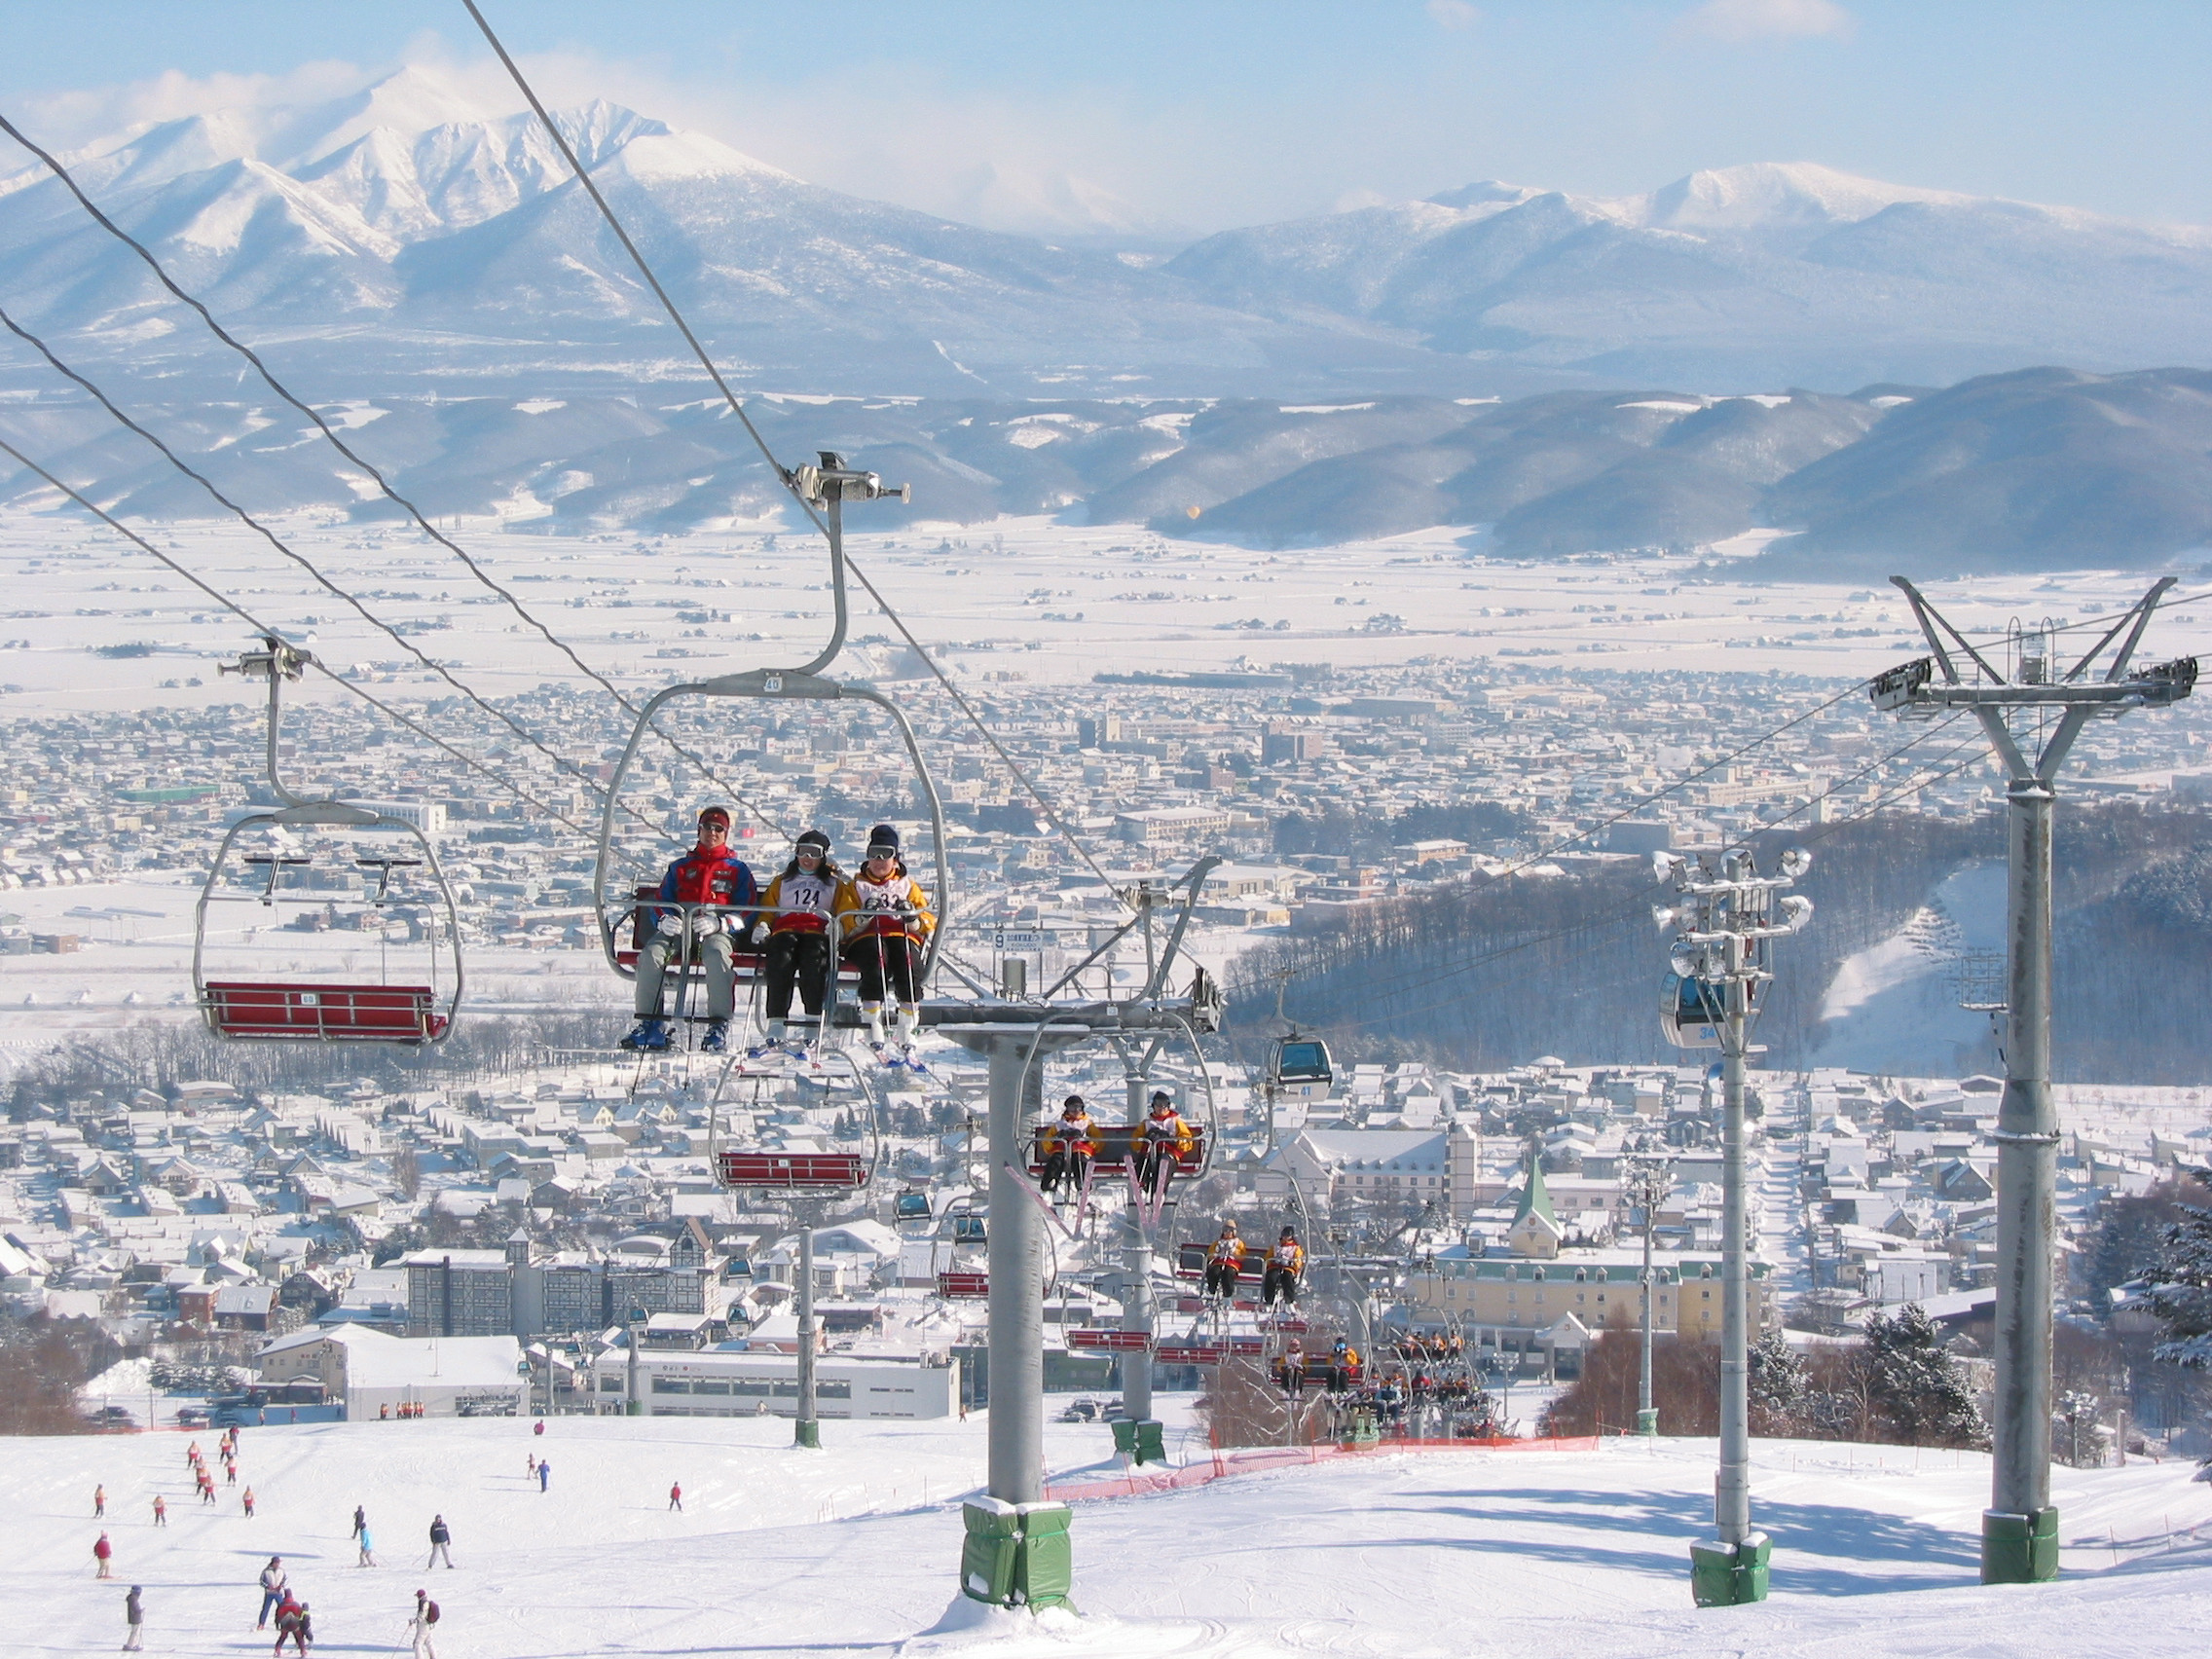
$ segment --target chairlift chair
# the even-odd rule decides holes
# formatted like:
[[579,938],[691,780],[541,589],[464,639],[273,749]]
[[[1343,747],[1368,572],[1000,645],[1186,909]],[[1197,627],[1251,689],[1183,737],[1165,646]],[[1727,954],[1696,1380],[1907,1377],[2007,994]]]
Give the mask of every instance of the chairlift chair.
[[[846,500],[908,499],[907,487],[885,488],[875,473],[851,468],[833,452],[823,451],[818,464],[795,467],[790,480],[802,498],[827,513],[834,618],[832,636],[821,652],[800,668],[754,670],[668,686],[654,695],[642,709],[605,793],[594,875],[594,903],[607,962],[622,978],[635,978],[637,955],[645,940],[646,901],[666,908],[653,888],[636,887],[628,897],[609,901],[616,858],[614,834],[624,783],[647,735],[665,705],[682,699],[738,699],[773,702],[865,702],[882,710],[897,728],[927,804],[932,830],[938,924],[926,943],[919,978],[926,982],[933,975],[953,905],[941,801],[909,721],[897,704],[870,685],[830,681],[824,673],[842,650],[848,621],[840,512]],[[833,948],[830,960],[835,971],[823,1015],[826,1027],[833,1020],[838,981],[858,978]],[[741,986],[762,978],[760,953],[738,951],[732,965]],[[677,985],[680,1000],[700,970],[688,960]]]
[[[401,818],[335,799],[304,799],[285,786],[277,765],[281,683],[302,677],[313,656],[273,635],[223,670],[268,681],[267,771],[278,807],[244,815],[232,825],[219,844],[195,907],[192,976],[196,1002],[216,1036],[236,1041],[381,1042],[422,1047],[443,1041],[452,1031],[464,984],[458,909],[434,848],[420,827]],[[424,982],[344,981],[321,978],[212,978],[207,970],[209,907],[223,903],[327,903],[327,893],[286,888],[286,876],[301,874],[316,862],[311,853],[294,850],[292,834],[322,830],[399,835],[411,841],[419,857],[355,851],[351,863],[368,875],[364,903],[379,909],[392,903],[394,871],[424,871],[443,920],[443,941],[430,927]],[[241,855],[235,866],[257,873],[226,892],[224,879],[242,837],[278,836],[266,851]]]

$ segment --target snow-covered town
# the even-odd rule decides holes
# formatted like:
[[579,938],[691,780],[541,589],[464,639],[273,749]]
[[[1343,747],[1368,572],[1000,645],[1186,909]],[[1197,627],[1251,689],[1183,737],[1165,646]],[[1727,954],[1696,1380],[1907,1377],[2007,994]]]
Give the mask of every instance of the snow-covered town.
[[590,1654],[1174,1655],[2056,1652],[2153,1659],[2201,1649],[2212,1501],[2212,703],[2194,696],[2212,594],[2212,205],[2192,144],[2212,20],[2178,7],[2002,20],[1888,0],[1397,1],[1364,8],[1014,9],[990,0],[826,19],[773,9],[94,5],[22,18],[0,72],[0,1419],[18,1499],[0,1518],[22,1652]]

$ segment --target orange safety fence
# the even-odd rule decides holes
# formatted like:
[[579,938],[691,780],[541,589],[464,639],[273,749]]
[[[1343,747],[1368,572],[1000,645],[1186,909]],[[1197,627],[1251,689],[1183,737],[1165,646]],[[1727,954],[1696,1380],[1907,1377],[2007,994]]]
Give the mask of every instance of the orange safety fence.
[[1362,1446],[1319,1444],[1299,1447],[1214,1449],[1205,1460],[1171,1469],[1146,1470],[1132,1467],[1123,1474],[1094,1480],[1046,1485],[1043,1496],[1048,1501],[1069,1501],[1136,1495],[1193,1488],[1234,1476],[1404,1451],[1530,1451],[1583,1452],[1598,1449],[1599,1436],[1543,1439],[1433,1439],[1384,1440]]

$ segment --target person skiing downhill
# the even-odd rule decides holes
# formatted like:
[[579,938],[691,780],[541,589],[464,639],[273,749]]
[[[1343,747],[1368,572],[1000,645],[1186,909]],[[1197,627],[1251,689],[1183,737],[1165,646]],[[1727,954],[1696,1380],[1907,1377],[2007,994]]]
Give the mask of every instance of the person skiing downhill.
[[428,1531],[430,1551],[425,1569],[434,1565],[442,1555],[450,1570],[453,1567],[450,1555],[450,1531],[441,1514],[434,1517]]
[[1204,1277],[1205,1294],[1226,1300],[1234,1298],[1245,1249],[1234,1219],[1224,1221],[1220,1235],[1209,1249]]
[[104,1519],[105,1509],[105,1499],[104,1485],[96,1485],[93,1498],[95,1519]]
[[158,1493],[153,1499],[153,1524],[158,1527],[166,1527],[166,1497]]
[[760,902],[767,912],[753,930],[756,941],[764,940],[765,1018],[764,1042],[751,1057],[764,1055],[784,1041],[794,985],[808,1016],[818,1022],[823,1010],[830,965],[831,920],[839,909],[852,907],[846,878],[831,859],[830,837],[817,829],[799,834],[791,861],[770,882]]
[[656,895],[661,903],[641,905],[641,916],[651,918],[655,932],[638,953],[636,968],[636,1027],[620,1041],[624,1050],[663,1052],[673,1041],[662,1008],[663,981],[672,958],[680,964],[695,953],[706,982],[709,1021],[700,1047],[707,1052],[721,1052],[735,1005],[732,931],[743,933],[751,924],[746,916],[708,909],[686,912],[678,905],[751,907],[757,903],[757,888],[752,869],[729,849],[731,819],[727,808],[714,804],[700,811],[696,847],[668,866]]
[[357,1567],[373,1567],[379,1565],[373,1553],[373,1535],[368,1526],[364,1523],[360,1528],[357,1534],[358,1542],[358,1552]]
[[122,1651],[142,1651],[143,1620],[142,1586],[132,1584],[126,1599],[127,1639],[122,1646]]
[[925,889],[911,877],[901,856],[901,840],[897,827],[883,823],[870,830],[866,859],[860,870],[846,883],[840,899],[841,955],[856,966],[861,976],[861,1008],[871,1043],[881,1048],[887,1041],[884,1007],[887,996],[896,998],[897,1008],[888,1036],[908,1048],[918,1028],[919,975],[922,945],[937,926]]
[[406,1627],[415,1659],[436,1659],[431,1633],[440,1616],[437,1604],[427,1598],[426,1591],[420,1587],[416,1593],[416,1603],[414,1612]]
[[669,1509],[678,1512],[682,1512],[682,1492],[681,1483],[672,1483],[669,1494]]
[[536,1474],[541,1493],[545,1493],[549,1487],[549,1473],[550,1467],[549,1460],[540,1459],[537,1465]]
[[365,1506],[357,1505],[353,1513],[351,1525],[351,1535],[357,1536],[366,1530]]
[[1067,1095],[1059,1118],[1050,1123],[1040,1134],[1040,1149],[1044,1155],[1041,1182],[1041,1192],[1050,1197],[1063,1181],[1079,1195],[1083,1189],[1090,1161],[1098,1151],[1093,1123],[1080,1094]]
[[92,1554],[97,1565],[96,1577],[100,1579],[110,1578],[113,1547],[106,1532],[102,1531],[92,1547]]

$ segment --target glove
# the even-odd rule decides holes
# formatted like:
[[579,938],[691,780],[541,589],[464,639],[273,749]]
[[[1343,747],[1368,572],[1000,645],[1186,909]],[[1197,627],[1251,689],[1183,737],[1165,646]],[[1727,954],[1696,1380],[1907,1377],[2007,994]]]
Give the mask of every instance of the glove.
[[709,939],[722,933],[724,926],[724,919],[720,914],[708,911],[699,911],[692,914],[692,926],[694,937],[701,940]]
[[751,931],[751,940],[756,945],[764,942],[770,936],[770,926],[765,920],[756,921]]
[[660,915],[656,925],[657,931],[661,936],[674,939],[682,935],[683,929],[682,918],[679,913],[667,912]]

